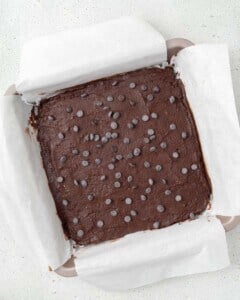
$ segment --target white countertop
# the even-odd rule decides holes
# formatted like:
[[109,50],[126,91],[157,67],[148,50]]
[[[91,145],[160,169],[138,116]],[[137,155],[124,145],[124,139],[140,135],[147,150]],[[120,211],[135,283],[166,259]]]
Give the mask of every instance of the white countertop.
[[[234,90],[237,103],[238,112],[240,115],[240,87],[239,83],[240,73],[240,0],[217,1],[201,0],[187,0],[183,1],[171,0],[58,0],[0,0],[0,93],[2,94],[15,80],[19,62],[20,50],[24,42],[36,36],[61,30],[91,24],[124,15],[136,14],[142,16],[160,30],[166,39],[177,37],[183,37],[191,40],[196,43],[203,42],[223,42],[229,45],[230,56]],[[35,264],[24,255],[24,247],[19,248],[10,234],[5,219],[0,217],[0,251],[2,264],[0,278],[0,300],[44,300],[65,299],[69,300],[76,299],[129,299],[133,300],[150,299],[197,299],[221,299],[239,299],[240,287],[240,226],[227,235],[231,262],[231,266],[226,269],[216,272],[172,279],[150,286],[123,293],[111,293],[100,290],[85,283],[76,278],[62,278],[52,272],[40,271],[36,262]]]

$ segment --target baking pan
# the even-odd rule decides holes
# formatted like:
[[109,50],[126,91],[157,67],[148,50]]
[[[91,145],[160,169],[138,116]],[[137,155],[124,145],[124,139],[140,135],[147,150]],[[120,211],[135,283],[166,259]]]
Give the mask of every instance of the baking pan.
[[[170,61],[171,57],[176,54],[182,49],[190,46],[194,44],[190,41],[186,39],[180,38],[173,38],[175,39],[166,40],[168,61]],[[65,264],[55,270],[56,273],[61,276],[68,277],[72,277],[77,276],[77,273],[75,268],[74,257],[72,256]],[[221,222],[226,232],[231,230],[235,228],[239,223],[240,225],[240,216],[217,216]],[[15,86],[13,85],[7,89],[5,95],[11,95],[16,94]]]

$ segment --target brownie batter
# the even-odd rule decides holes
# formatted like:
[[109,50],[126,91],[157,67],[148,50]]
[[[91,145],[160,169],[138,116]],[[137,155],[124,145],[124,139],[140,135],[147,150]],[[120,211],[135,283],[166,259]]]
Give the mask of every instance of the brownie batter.
[[118,75],[68,89],[35,107],[32,115],[36,123],[43,162],[53,197],[66,235],[80,245],[84,245],[116,239],[133,232],[164,227],[191,218],[205,210],[210,199],[211,188],[204,164],[196,126],[186,98],[182,82],[177,79],[172,68],[149,68]]

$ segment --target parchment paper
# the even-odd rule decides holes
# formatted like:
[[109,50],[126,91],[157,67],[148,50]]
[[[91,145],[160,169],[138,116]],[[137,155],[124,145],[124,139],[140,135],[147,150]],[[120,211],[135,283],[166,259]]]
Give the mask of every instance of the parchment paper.
[[53,270],[64,263],[70,258],[72,251],[69,240],[66,242],[60,221],[56,213],[56,208],[49,189],[40,154],[40,148],[34,137],[31,137],[26,129],[31,107],[23,104],[20,96],[6,96],[0,98],[0,165],[1,169],[0,176],[0,193],[1,197],[0,206],[15,238],[19,242],[19,246],[23,243],[27,244],[32,251],[32,255],[35,260],[46,269],[49,265]]
[[162,35],[149,24],[141,19],[134,17],[124,17],[124,18],[113,20],[88,27],[58,33],[54,35],[42,37],[29,42],[23,48],[20,66],[19,76],[16,84],[16,88],[23,96],[24,101],[31,103],[47,97],[57,90],[93,80],[106,77],[115,74],[153,65],[166,60],[166,44]]
[[125,290],[142,286],[168,278],[197,273],[213,271],[223,268],[229,265],[228,254],[224,230],[219,220],[214,217],[208,219],[204,217],[197,220],[184,222],[180,225],[178,224],[159,230],[146,231],[128,235],[121,239],[115,242],[108,242],[94,246],[82,248],[77,252],[76,267],[78,274],[80,278],[100,287],[109,290]]
[[[224,231],[219,221],[213,216],[208,220],[208,216],[204,216],[199,220],[178,224],[160,230],[135,233],[113,242],[107,242],[101,245],[81,248],[75,254],[79,258],[75,259],[77,271],[81,278],[95,284],[110,289],[126,289],[146,284],[170,277],[214,270],[225,267],[229,263]],[[26,107],[15,97],[2,97],[0,112],[0,139],[1,143],[0,162],[3,171],[1,175],[1,189],[4,200],[1,204],[12,228],[21,236],[21,240],[32,245],[34,252],[45,258],[50,266],[57,267],[70,255],[69,242],[65,241],[42,166],[38,146],[26,135],[25,130],[27,118]],[[227,54],[226,49],[222,46],[205,45],[204,52],[197,46],[184,50],[183,54],[175,60],[176,67],[186,86],[187,95],[199,127],[200,139],[204,141],[204,153],[209,144],[212,149],[218,148],[218,144],[213,144],[211,140],[218,140],[223,124],[228,128],[227,132],[230,136],[227,140],[229,148],[234,144],[235,151],[239,144],[238,125],[231,121],[235,112]],[[207,167],[213,184],[213,201],[215,209],[211,210],[212,216],[218,211],[229,212],[228,207],[231,207],[231,214],[236,215],[240,213],[238,200],[239,190],[235,188],[234,197],[226,197],[229,193],[224,194],[227,204],[219,196],[219,182],[223,183],[222,190],[228,189],[228,184],[231,179],[223,181],[225,169],[225,162],[216,159],[212,163],[213,156],[206,154]],[[231,109],[226,109],[214,126],[209,121],[209,115],[216,120],[220,112],[216,108],[220,94],[215,91],[224,82],[227,90],[224,95]],[[196,103],[206,96],[209,103],[213,101],[209,106],[210,113],[205,119],[205,113],[197,114],[202,106],[196,108],[191,98],[193,94]],[[228,158],[229,166],[228,175],[239,171],[239,156],[236,151]],[[46,78],[38,78],[40,87],[47,83],[47,77],[51,83],[56,74],[46,74]],[[196,71],[195,66],[196,61],[201,65],[211,65],[204,70]],[[115,63],[112,74],[122,72],[121,64]],[[132,58],[132,69],[139,68],[140,55],[136,67],[134,67],[136,48]],[[27,78],[22,78],[23,83],[32,76],[30,67]],[[205,78],[214,78],[208,84],[200,79]],[[227,149],[219,149],[218,158]],[[145,56],[141,49],[142,62],[145,62]],[[196,89],[202,92],[195,95],[192,91]],[[221,106],[223,111],[225,103],[222,99]],[[203,130],[202,123],[210,130]],[[235,176],[234,183],[238,182],[239,177]],[[213,54],[209,60],[209,50]],[[189,55],[191,65],[187,64]],[[77,77],[82,75],[81,68]],[[159,55],[166,58],[166,53]],[[146,60],[147,67],[150,60]],[[214,178],[219,176],[222,180]],[[193,74],[193,79],[188,81]],[[66,63],[62,63],[63,69]],[[47,87],[46,93],[50,93]],[[39,50],[38,55],[42,56]]]
[[227,45],[203,44],[184,48],[172,61],[184,84],[189,102],[194,115],[199,134],[203,152],[209,175],[211,179],[213,188],[213,198],[212,207],[210,212],[214,215],[222,215],[229,216],[240,215],[240,133],[232,86]]

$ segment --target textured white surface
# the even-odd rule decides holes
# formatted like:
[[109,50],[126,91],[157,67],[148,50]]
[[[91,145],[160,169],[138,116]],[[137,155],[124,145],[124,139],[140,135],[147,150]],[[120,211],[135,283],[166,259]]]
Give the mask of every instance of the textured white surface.
[[[233,82],[238,111],[240,113],[240,87],[239,83],[240,71],[240,50],[239,46],[240,38],[240,0],[220,0],[216,1],[202,0],[186,0],[182,1],[168,0],[50,0],[0,0],[0,93],[4,92],[8,85],[15,81],[19,62],[20,50],[24,42],[38,35],[90,24],[120,16],[135,13],[143,16],[159,29],[166,38],[179,37],[184,37],[196,42],[224,42],[229,45]],[[32,263],[25,255],[24,250],[17,247],[13,237],[9,235],[7,226],[1,215],[0,222],[0,246],[1,262],[0,289],[0,299],[7,300],[21,299],[25,300],[86,299],[139,299],[175,299],[224,299],[239,300],[240,286],[240,227],[231,232],[227,236],[232,264],[230,268],[217,272],[172,279],[154,285],[124,293],[107,293],[80,281],[76,278],[62,278],[51,272],[40,272],[37,265]]]

